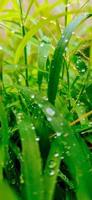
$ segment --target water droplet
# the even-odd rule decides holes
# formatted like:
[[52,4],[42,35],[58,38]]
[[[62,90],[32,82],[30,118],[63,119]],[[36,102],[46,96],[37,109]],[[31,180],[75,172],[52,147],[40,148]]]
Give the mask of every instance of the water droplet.
[[35,128],[36,127],[32,126],[32,130],[35,130]]
[[68,39],[65,39],[65,43],[69,42],[68,41]]
[[3,49],[1,45],[0,48],[1,51]]
[[49,166],[50,169],[53,169],[56,165],[55,161],[51,160]]
[[53,169],[52,171],[50,171],[49,175],[52,176],[56,173],[55,172]]
[[61,156],[61,160],[65,159],[64,158],[64,156]]
[[42,98],[46,101],[48,101],[48,98],[45,96]]
[[38,137],[36,137],[36,141],[39,142],[40,140],[40,138]]
[[67,8],[69,8],[71,4],[69,3],[64,6]]
[[43,105],[39,103],[38,105],[41,109]]
[[57,151],[54,155],[55,158],[59,157],[59,153]]
[[44,55],[44,58],[47,58],[47,55]]
[[47,119],[49,122],[53,120],[51,119],[53,118],[49,117]]
[[68,137],[68,135],[70,134],[66,133],[65,132],[64,137]]
[[42,43],[41,42],[40,47],[43,47],[44,45],[44,43]]
[[81,69],[81,71],[83,74],[86,70],[85,69]]
[[33,95],[32,93],[31,98],[34,99],[35,97],[34,93]]
[[72,35],[75,35],[75,32],[73,30]]
[[20,183],[23,184],[24,182],[23,175],[21,175],[20,178]]
[[59,137],[63,134],[60,132],[56,132],[56,136]]
[[40,17],[44,20],[47,20],[47,18],[43,16]]
[[91,169],[90,167],[89,172],[92,172],[92,168]]
[[48,115],[53,116],[55,115],[55,111],[51,108],[46,108],[46,111]]

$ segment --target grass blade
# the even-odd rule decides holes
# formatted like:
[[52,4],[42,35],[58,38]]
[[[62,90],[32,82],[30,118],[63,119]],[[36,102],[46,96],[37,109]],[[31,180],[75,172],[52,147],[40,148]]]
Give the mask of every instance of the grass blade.
[[60,73],[62,66],[62,62],[63,64],[65,50],[67,46],[72,35],[72,34],[75,30],[80,24],[81,23],[89,17],[91,15],[87,15],[83,14],[85,15],[79,15],[81,16],[77,17],[66,27],[64,32],[61,38],[58,43],[57,47],[56,47],[52,61],[50,69],[49,79],[48,88],[48,97],[49,101],[53,104],[55,103],[56,96],[59,82]]
[[43,187],[41,165],[41,160],[40,155],[39,148],[38,144],[36,140],[36,136],[35,131],[33,125],[29,119],[28,116],[24,115],[24,119],[19,123],[19,129],[21,137],[22,143],[22,155],[23,159],[22,166],[22,172],[24,179],[24,187],[23,191],[26,196],[25,198],[28,200],[32,199],[33,200],[42,200],[43,198],[44,190],[43,192]]

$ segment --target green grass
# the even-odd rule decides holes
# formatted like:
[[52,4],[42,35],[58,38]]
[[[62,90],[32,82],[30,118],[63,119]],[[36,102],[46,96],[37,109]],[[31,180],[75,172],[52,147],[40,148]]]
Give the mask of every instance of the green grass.
[[[25,2],[15,0],[9,1],[5,0],[0,5],[0,57],[0,199],[5,200],[91,200],[92,198],[92,122],[92,48],[92,42],[91,30],[92,12],[90,1],[85,2],[73,1],[56,0],[53,4],[46,0],[39,4],[37,0]],[[10,2],[10,9],[8,4]]]

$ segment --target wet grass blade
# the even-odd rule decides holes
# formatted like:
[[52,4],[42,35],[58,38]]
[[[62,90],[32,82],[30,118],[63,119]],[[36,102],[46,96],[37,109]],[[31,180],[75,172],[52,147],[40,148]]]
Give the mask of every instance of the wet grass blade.
[[19,199],[16,195],[8,185],[7,183],[3,182],[4,183],[0,184],[0,198],[3,200],[7,200],[5,199],[9,200],[7,199],[12,200],[19,200]]
[[22,173],[24,181],[24,187],[23,192],[25,196],[26,199],[28,200],[32,199],[33,200],[42,200],[43,198],[44,191],[43,190],[42,172],[41,169],[41,160],[38,143],[37,144],[36,138],[36,134],[32,123],[28,116],[24,115],[24,119],[19,123],[19,128],[22,144],[22,157],[23,161],[21,165],[22,165]]
[[79,25],[90,16],[92,15],[83,14],[78,17],[77,17],[66,27],[64,32],[61,38],[58,43],[57,47],[56,47],[52,61],[50,69],[49,79],[48,88],[48,97],[49,101],[53,104],[55,103],[59,81],[60,73],[64,59],[64,55],[66,48],[68,45],[70,39],[72,35],[72,34]]
[[[55,133],[54,137],[55,136],[56,136],[52,142],[51,150],[49,154],[45,170],[45,176],[44,174],[45,179],[45,183],[46,197],[48,200],[52,200],[56,181],[57,168],[59,168],[60,158],[60,157],[62,153],[62,148],[64,151],[64,162],[65,162],[72,177],[73,183],[75,187],[77,199],[79,200],[81,199],[90,200],[92,195],[91,184],[92,186],[92,170],[91,155],[86,145],[79,135],[77,135],[72,131],[74,131],[69,125],[68,121],[66,121],[68,112],[66,106],[62,105],[61,106],[62,110],[62,114],[59,113],[57,109],[52,106],[49,102],[45,101],[39,97],[35,98],[37,105],[42,104],[41,108],[52,128]],[[57,156],[56,162],[56,166],[53,166],[52,171],[52,176],[50,176],[50,170],[49,166],[50,162],[54,159],[55,156],[54,147],[52,147],[56,145],[56,158]],[[26,89],[23,92],[25,99],[30,100],[31,91]]]
[[1,154],[0,159],[0,179],[1,179],[0,181],[2,181],[3,177],[3,169],[5,162],[7,162],[8,151],[8,147],[9,141],[8,142],[9,137],[8,128],[7,118],[3,103],[1,101],[0,103],[0,127],[1,125],[0,130],[0,156]]
[[50,48],[50,43],[49,38],[45,37],[43,37],[39,47],[38,50],[38,68],[39,66],[38,73],[38,82],[37,80],[39,87],[39,89],[41,89],[41,85],[42,85],[43,78],[46,72],[46,62],[49,54]]

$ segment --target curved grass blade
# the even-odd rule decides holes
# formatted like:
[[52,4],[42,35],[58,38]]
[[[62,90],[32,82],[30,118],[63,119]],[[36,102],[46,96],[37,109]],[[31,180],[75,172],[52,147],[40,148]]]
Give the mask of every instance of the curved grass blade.
[[39,89],[41,89],[41,87],[44,75],[45,75],[46,67],[46,63],[49,53],[50,47],[50,43],[49,38],[45,37],[43,37],[42,41],[38,49],[38,68],[39,66],[38,73],[38,81]]
[[[45,189],[46,199],[51,200],[52,200],[55,186],[56,182],[57,170],[58,166],[59,168],[60,156],[64,149],[64,162],[65,162],[72,177],[73,183],[75,187],[76,191],[76,195],[78,200],[83,199],[87,200],[91,200],[92,192],[91,188],[92,182],[92,170],[91,155],[86,145],[79,135],[74,134],[73,130],[69,125],[69,124],[66,119],[67,118],[65,114],[67,109],[66,110],[66,106],[62,105],[62,114],[59,113],[58,110],[47,101],[45,101],[39,97],[35,98],[37,104],[39,105],[39,103],[42,105],[41,108],[47,119],[52,127],[53,131],[56,133],[55,136],[54,141],[52,141],[51,152],[48,157],[47,163],[46,165],[44,177],[45,181]],[[54,145],[56,145],[56,155],[57,159],[56,161],[56,165],[52,174],[52,176],[50,176],[49,167],[49,161],[54,159],[55,156],[52,150]],[[24,92],[22,89],[25,99],[30,102],[31,91],[26,89],[26,91],[24,88]],[[50,179],[51,177],[52,181]],[[32,98],[31,101],[33,100]]]
[[22,113],[23,118],[21,122],[18,122],[19,129],[22,142],[22,156],[23,160],[22,165],[22,172],[24,180],[24,187],[23,192],[26,197],[24,197],[28,200],[32,199],[33,200],[42,200],[43,198],[44,191],[43,190],[43,185],[41,164],[41,160],[38,143],[37,144],[36,138],[36,134],[32,123],[28,116]]
[[58,43],[57,47],[56,47],[52,61],[50,69],[49,79],[48,88],[48,97],[49,101],[53,104],[55,103],[59,81],[60,73],[62,66],[62,64],[64,60],[64,56],[65,50],[67,46],[72,35],[72,34],[75,30],[80,24],[81,23],[89,17],[92,16],[87,14],[86,15],[84,14],[77,17],[66,27],[64,32],[61,38]]

